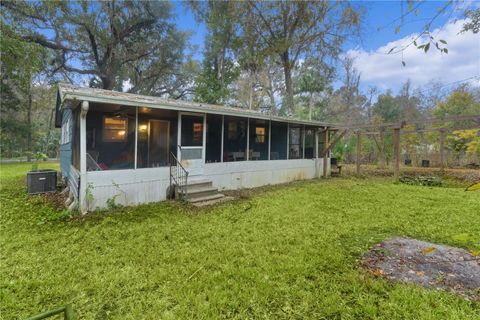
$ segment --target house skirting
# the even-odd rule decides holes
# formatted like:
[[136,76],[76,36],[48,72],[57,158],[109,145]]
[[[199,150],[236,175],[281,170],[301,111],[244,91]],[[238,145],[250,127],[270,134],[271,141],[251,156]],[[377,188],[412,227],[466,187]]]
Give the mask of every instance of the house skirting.
[[[140,204],[163,201],[167,199],[167,192],[170,182],[170,167],[160,167],[156,168],[149,168],[126,170],[94,171],[86,172],[86,199],[89,211],[101,208],[106,208],[108,203],[112,203],[131,206]],[[215,163],[208,163],[204,165],[203,174],[189,177],[189,180],[209,180],[220,190],[233,190],[279,184],[299,180],[315,179],[321,176],[323,171],[323,158],[306,159],[263,161],[246,161]]]

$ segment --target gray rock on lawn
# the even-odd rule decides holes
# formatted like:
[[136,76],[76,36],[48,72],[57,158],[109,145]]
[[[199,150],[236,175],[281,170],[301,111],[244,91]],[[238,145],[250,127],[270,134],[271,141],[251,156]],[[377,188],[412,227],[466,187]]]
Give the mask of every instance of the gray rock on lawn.
[[480,257],[474,255],[465,250],[448,246],[435,244],[408,238],[394,238],[378,244],[365,254],[362,260],[362,265],[373,274],[390,280],[417,284],[426,287],[452,291],[468,299],[480,301]]

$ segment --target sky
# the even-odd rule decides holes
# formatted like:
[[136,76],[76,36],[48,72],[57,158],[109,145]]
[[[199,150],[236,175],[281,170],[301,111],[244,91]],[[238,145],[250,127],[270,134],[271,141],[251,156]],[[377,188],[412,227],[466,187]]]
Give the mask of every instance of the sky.
[[[364,27],[360,38],[345,43],[343,47],[344,52],[355,59],[355,66],[361,74],[361,87],[365,90],[373,85],[384,91],[390,88],[395,92],[399,90],[402,84],[409,79],[414,87],[423,87],[433,81],[447,85],[453,82],[457,83],[469,78],[478,77],[467,81],[473,85],[480,86],[480,34],[467,33],[458,35],[464,21],[460,20],[455,23],[454,19],[459,18],[461,10],[467,6],[472,7],[480,7],[480,1],[465,1],[462,7],[457,10],[448,10],[447,14],[440,15],[432,24],[436,38],[447,41],[448,54],[442,54],[433,48],[426,54],[412,46],[403,51],[403,59],[402,54],[388,55],[387,52],[393,47],[409,43],[411,38],[423,30],[424,24],[431,19],[445,3],[444,1],[426,1],[419,6],[418,17],[413,14],[405,18],[398,33],[394,32],[399,23],[403,5],[405,11],[406,1],[355,1],[354,5],[365,7]],[[204,40],[207,31],[205,25],[197,22],[183,2],[174,2],[177,15],[177,23],[180,29],[191,32],[191,44],[198,48],[194,51],[194,57],[201,60]],[[334,86],[340,85],[338,80]],[[404,60],[405,66],[401,65]]]

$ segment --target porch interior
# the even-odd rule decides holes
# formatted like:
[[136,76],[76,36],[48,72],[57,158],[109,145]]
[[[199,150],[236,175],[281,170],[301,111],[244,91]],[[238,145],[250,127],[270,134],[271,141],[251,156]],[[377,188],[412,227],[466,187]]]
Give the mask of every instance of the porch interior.
[[[243,161],[302,159],[314,159],[322,154],[324,142],[324,131],[320,128],[296,124],[243,117],[226,116],[214,114],[184,114],[179,111],[144,107],[135,107],[109,104],[91,103],[86,119],[87,171],[134,169],[164,167],[172,164],[172,155],[188,167],[197,159],[199,166],[206,163]],[[74,139],[74,166],[78,168],[78,149],[79,140],[77,135]]]

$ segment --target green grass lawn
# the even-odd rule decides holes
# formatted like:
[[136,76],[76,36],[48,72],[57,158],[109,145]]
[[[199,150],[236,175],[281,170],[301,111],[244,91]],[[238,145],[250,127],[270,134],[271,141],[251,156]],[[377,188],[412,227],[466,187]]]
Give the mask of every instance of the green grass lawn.
[[480,192],[465,192],[460,188],[431,188],[395,184],[388,180],[337,179],[302,182],[258,191],[255,196],[212,208],[197,210],[170,203],[162,203],[99,213],[85,219],[55,220],[60,215],[37,197],[30,198],[25,195],[24,176],[30,165],[16,164],[1,166],[0,301],[0,319],[20,319],[69,303],[81,319],[215,319],[219,318],[286,319],[480,319],[480,303],[470,302],[449,293],[419,288],[413,285],[393,284],[366,273],[359,268],[358,260],[369,247],[387,238],[399,235],[476,250],[480,250]]

